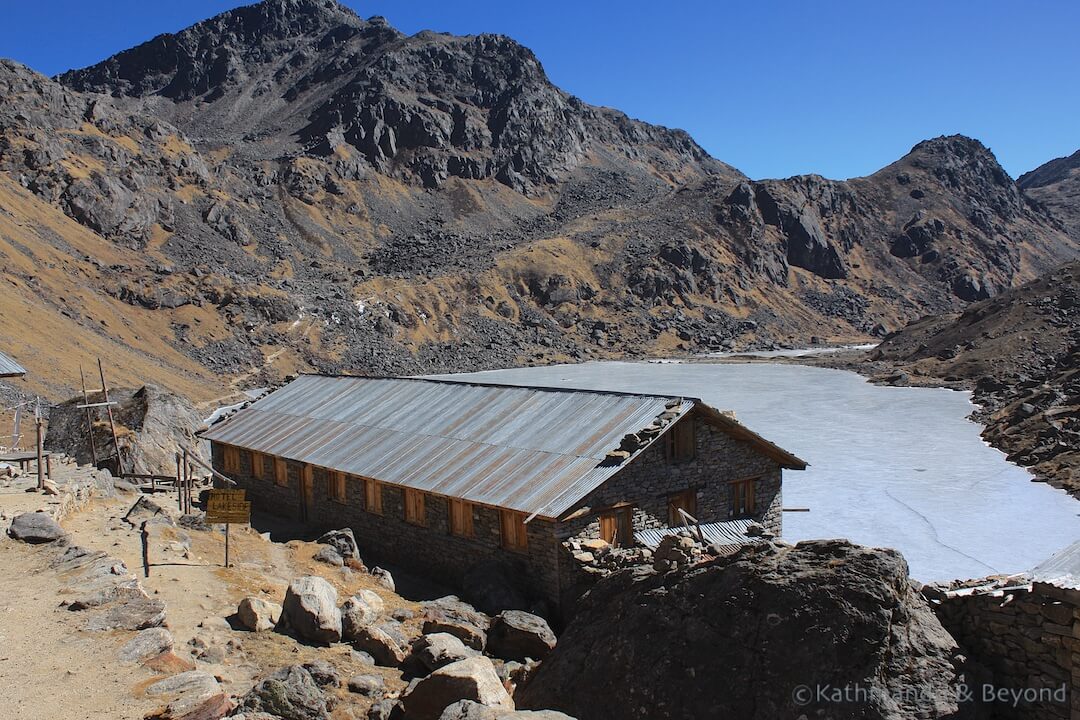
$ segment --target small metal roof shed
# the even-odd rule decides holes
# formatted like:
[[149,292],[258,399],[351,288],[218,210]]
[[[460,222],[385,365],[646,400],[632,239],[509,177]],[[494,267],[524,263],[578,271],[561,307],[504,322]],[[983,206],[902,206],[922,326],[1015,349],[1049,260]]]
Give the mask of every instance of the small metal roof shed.
[[26,374],[26,370],[14,360],[5,354],[0,353],[0,377],[19,377]]
[[[697,407],[726,431],[756,445],[786,467],[802,469],[805,463],[696,399],[600,391],[502,385],[435,379],[303,375],[202,434],[205,439],[440,495],[555,519],[624,467],[684,415]],[[608,462],[608,452],[618,448],[626,435],[640,431],[666,413],[670,420],[661,431],[618,465]]]

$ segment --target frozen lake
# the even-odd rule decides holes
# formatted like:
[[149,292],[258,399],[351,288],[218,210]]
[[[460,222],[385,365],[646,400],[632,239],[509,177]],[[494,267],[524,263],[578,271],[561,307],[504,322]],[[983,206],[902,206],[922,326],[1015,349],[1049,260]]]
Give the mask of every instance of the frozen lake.
[[784,506],[809,507],[811,511],[784,514],[784,537],[788,540],[845,537],[862,544],[897,548],[907,557],[913,577],[925,582],[1025,571],[1080,538],[1080,503],[1063,492],[1030,480],[1030,475],[983,442],[979,426],[966,418],[973,408],[968,393],[939,389],[892,388],[872,385],[852,372],[790,365],[637,363],[610,362],[491,371],[451,376],[496,382],[696,396],[719,409],[734,410],[741,422],[811,463],[806,472],[785,471]]

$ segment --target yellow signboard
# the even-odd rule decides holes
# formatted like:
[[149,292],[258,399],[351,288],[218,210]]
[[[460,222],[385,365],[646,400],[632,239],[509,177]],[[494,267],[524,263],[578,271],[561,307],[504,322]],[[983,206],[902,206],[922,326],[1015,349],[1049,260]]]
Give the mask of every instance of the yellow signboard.
[[211,524],[224,523],[250,523],[250,509],[251,503],[245,500],[245,491],[241,489],[210,489],[207,501],[206,522]]

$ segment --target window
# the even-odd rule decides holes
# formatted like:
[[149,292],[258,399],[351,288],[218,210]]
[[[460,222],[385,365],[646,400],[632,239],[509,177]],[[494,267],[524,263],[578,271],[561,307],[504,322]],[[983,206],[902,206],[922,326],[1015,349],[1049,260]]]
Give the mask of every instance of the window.
[[503,547],[510,550],[523,551],[527,549],[527,531],[524,513],[507,510],[500,510],[500,517],[501,532]]
[[691,417],[678,422],[666,435],[667,441],[667,454],[669,462],[678,463],[684,463],[693,460],[696,455],[695,423]]
[[604,512],[599,516],[600,534],[601,538],[615,546],[622,547],[628,547],[633,545],[632,507],[628,506]]
[[459,500],[449,499],[448,504],[449,528],[451,534],[460,537],[474,537],[473,520],[473,508],[471,503]]
[[404,512],[405,520],[412,524],[424,526],[426,521],[425,494],[420,491],[406,488],[404,491]]
[[224,448],[224,470],[228,473],[237,473],[240,469],[240,458],[239,451],[236,447],[226,446]]
[[343,504],[347,502],[346,487],[346,477],[344,473],[329,470],[327,480],[328,484],[327,491],[328,496],[332,501]]
[[755,511],[755,494],[757,477],[730,482],[730,505],[729,516],[734,517],[741,517],[753,515]]
[[697,520],[696,494],[696,490],[690,489],[668,497],[669,519],[669,527],[682,527],[688,523],[680,512],[680,509]]
[[365,509],[372,513],[380,515],[383,513],[382,504],[382,486],[378,481],[371,479],[365,479]]
[[265,473],[264,462],[264,458],[262,454],[258,452],[252,451],[250,454],[252,473],[256,479],[264,479]]
[[280,486],[288,486],[289,482],[288,477],[288,468],[287,463],[283,458],[275,457],[274,459],[275,479],[275,483]]

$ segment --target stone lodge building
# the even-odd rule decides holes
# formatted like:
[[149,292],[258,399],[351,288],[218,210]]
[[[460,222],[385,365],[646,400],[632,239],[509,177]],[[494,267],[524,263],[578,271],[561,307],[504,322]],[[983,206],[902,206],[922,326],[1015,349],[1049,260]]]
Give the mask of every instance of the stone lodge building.
[[782,469],[805,469],[806,463],[697,399],[626,393],[503,385],[447,380],[304,375],[202,433],[211,442],[214,468],[238,483],[259,510],[308,522],[314,529],[352,528],[363,551],[454,585],[476,564],[497,559],[519,567],[532,585],[531,591],[559,608],[575,561],[561,545],[572,536],[595,536],[623,546],[655,538],[694,518],[711,538],[741,537],[750,519],[779,536],[782,522],[781,489]]

